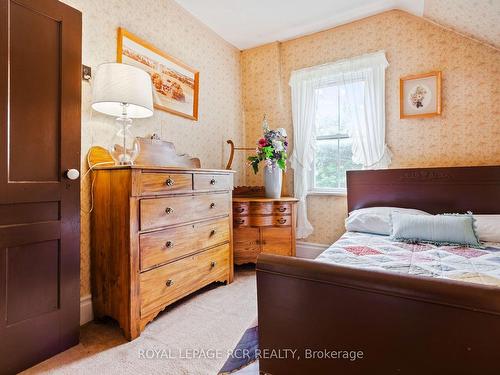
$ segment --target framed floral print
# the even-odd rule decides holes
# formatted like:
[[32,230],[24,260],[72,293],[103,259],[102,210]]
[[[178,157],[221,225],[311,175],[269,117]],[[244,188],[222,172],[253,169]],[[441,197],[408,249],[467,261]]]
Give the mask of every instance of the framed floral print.
[[426,117],[431,117],[441,114],[441,79],[442,73],[438,71],[428,73],[408,76],[400,78],[400,119]]
[[199,72],[173,57],[168,55],[152,45],[133,34],[122,28],[118,28],[118,37],[117,61],[123,63],[135,66],[144,70],[150,74],[152,82],[154,107],[165,111],[197,121],[198,113]]

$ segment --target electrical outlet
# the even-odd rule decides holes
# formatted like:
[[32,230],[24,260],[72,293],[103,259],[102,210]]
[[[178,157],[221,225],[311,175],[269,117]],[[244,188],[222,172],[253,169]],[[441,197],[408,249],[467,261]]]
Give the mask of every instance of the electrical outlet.
[[82,79],[89,82],[92,77],[91,67],[84,65],[82,65]]

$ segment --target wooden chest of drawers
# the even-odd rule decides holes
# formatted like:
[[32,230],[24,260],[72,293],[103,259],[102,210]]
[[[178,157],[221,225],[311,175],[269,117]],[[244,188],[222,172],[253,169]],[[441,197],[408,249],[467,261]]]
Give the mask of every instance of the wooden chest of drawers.
[[129,340],[137,337],[147,324],[168,305],[212,282],[232,282],[233,274],[232,227],[232,213],[231,207],[233,176],[231,171],[178,168],[144,167],[104,167],[94,170],[94,208],[92,214],[92,291],[94,313],[97,318],[108,316],[117,320]]
[[297,199],[293,198],[285,197],[277,199],[271,199],[255,197],[233,197],[233,206],[234,244],[234,263],[238,265],[246,263],[255,263],[260,252],[270,253],[280,255],[295,256],[295,216]]

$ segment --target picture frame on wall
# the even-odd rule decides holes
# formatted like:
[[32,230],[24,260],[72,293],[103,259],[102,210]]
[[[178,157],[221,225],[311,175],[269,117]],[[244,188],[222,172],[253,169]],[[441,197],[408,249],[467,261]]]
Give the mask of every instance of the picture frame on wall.
[[141,68],[150,74],[152,80],[154,108],[168,112],[177,115],[197,121],[198,117],[199,72],[181,61],[165,53],[149,43],[141,39],[123,28],[118,28],[117,62],[132,65]]
[[441,89],[442,71],[435,71],[427,73],[407,76],[400,78],[400,119],[417,118],[425,118],[440,115],[442,110],[441,101]]

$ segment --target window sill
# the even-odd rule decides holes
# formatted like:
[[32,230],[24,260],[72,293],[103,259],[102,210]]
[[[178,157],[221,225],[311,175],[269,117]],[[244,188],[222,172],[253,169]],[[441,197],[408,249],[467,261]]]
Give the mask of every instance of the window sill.
[[308,192],[308,196],[343,196],[343,197],[347,196],[347,191],[346,189],[343,189],[339,190],[316,190],[310,191]]

